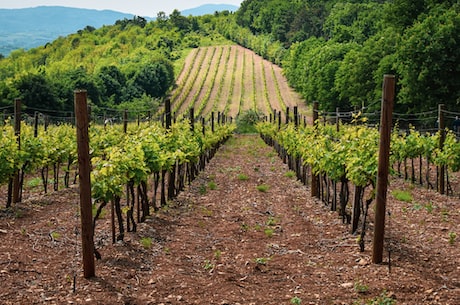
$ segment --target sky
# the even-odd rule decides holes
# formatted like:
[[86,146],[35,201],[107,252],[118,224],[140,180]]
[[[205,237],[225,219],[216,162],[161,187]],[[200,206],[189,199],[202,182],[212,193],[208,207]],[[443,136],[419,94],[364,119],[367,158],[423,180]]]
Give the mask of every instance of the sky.
[[197,7],[204,4],[229,4],[239,6],[243,0],[0,0],[0,8],[24,8],[42,6],[61,6],[93,9],[102,10],[107,9],[140,16],[156,17],[158,12],[162,11],[169,15],[174,9],[183,10]]

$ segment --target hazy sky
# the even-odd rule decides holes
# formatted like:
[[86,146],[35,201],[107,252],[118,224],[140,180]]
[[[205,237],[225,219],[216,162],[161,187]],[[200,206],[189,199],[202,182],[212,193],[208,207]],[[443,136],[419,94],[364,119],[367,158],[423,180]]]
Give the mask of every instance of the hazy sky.
[[62,6],[82,8],[98,9],[99,10],[108,9],[140,16],[156,17],[157,13],[162,11],[169,15],[174,9],[182,10],[196,7],[205,4],[230,4],[239,6],[243,0],[71,0],[0,0],[0,8],[21,8],[41,6]]

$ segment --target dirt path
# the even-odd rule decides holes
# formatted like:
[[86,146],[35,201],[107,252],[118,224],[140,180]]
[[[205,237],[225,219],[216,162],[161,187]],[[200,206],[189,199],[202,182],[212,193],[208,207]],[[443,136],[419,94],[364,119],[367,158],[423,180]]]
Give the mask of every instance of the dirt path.
[[[386,298],[395,298],[397,304],[460,304],[460,277],[458,240],[450,244],[446,239],[449,232],[459,232],[458,201],[430,193],[421,193],[416,199],[422,208],[418,209],[390,198],[393,213],[391,235],[393,243],[392,270],[389,274],[387,264],[377,266],[370,263],[370,233],[366,240],[366,252],[360,253],[355,236],[348,233],[349,227],[342,224],[336,212],[330,212],[323,204],[311,199],[309,190],[287,174],[288,170],[271,148],[266,146],[258,136],[244,136],[238,135],[223,146],[191,186],[166,208],[139,225],[137,233],[128,233],[123,242],[111,245],[109,212],[97,223],[95,242],[103,258],[96,263],[96,278],[88,280],[82,278],[79,237],[74,229],[78,227],[77,188],[31,199],[13,214],[5,212],[0,213],[0,280],[0,297],[3,304],[262,304],[323,304],[363,304],[385,293]],[[430,213],[424,208],[426,200],[433,203]],[[76,293],[72,291],[74,274],[76,278]]]

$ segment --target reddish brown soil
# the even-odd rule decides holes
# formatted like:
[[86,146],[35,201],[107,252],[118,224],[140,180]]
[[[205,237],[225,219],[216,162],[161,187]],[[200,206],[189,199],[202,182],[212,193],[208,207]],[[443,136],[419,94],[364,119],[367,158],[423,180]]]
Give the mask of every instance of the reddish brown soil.
[[[95,263],[97,277],[88,280],[82,277],[77,195],[77,187],[45,195],[36,194],[12,211],[2,210],[0,214],[0,280],[0,299],[2,304],[291,304],[295,299],[303,304],[366,304],[383,293],[397,304],[460,304],[460,267],[459,262],[460,216],[458,199],[444,196],[395,180],[391,182],[388,206],[392,216],[387,224],[385,254],[391,244],[391,273],[387,255],[382,265],[371,264],[372,211],[366,237],[366,251],[360,254],[355,235],[348,234],[349,226],[342,224],[341,218],[321,203],[311,198],[309,189],[285,174],[289,171],[272,150],[256,136],[234,136],[217,154],[191,186],[165,208],[138,226],[137,233],[127,233],[124,241],[112,245],[108,214],[97,223],[95,242],[103,258]],[[405,189],[413,195],[413,201],[406,203],[395,200],[391,194],[394,189]],[[151,238],[151,245],[142,246],[140,238]],[[268,188],[264,193],[256,188],[265,184]],[[77,291],[73,292],[74,275]]]

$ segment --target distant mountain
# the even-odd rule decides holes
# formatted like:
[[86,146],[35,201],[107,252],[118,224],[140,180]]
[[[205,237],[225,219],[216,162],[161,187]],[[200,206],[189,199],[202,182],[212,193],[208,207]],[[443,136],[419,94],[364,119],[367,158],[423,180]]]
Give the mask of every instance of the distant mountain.
[[217,10],[218,12],[225,11],[229,11],[233,12],[237,11],[239,7],[234,5],[220,4],[206,4],[195,8],[184,10],[181,11],[181,15],[186,16],[200,16],[208,14],[214,14]]
[[20,48],[28,49],[42,45],[54,40],[60,36],[66,36],[79,30],[83,29],[87,26],[98,28],[104,25],[112,25],[118,20],[126,18],[131,19],[134,15],[107,10],[100,11],[96,10],[72,8],[56,6],[40,6],[35,8],[15,9],[0,9],[0,53],[6,56],[13,50]]
[[[0,54],[7,56],[14,50],[19,48],[28,49],[43,45],[56,39],[60,36],[66,36],[84,28],[87,26],[98,28],[104,25],[113,25],[117,20],[132,19],[135,15],[108,10],[100,10],[84,9],[55,6],[39,6],[39,7],[19,9],[0,9]],[[216,11],[236,11],[239,7],[231,5],[220,5],[208,4],[192,9],[185,10],[180,13],[184,16],[198,16],[206,14],[212,14]],[[142,16],[148,20],[152,20],[152,18]]]

